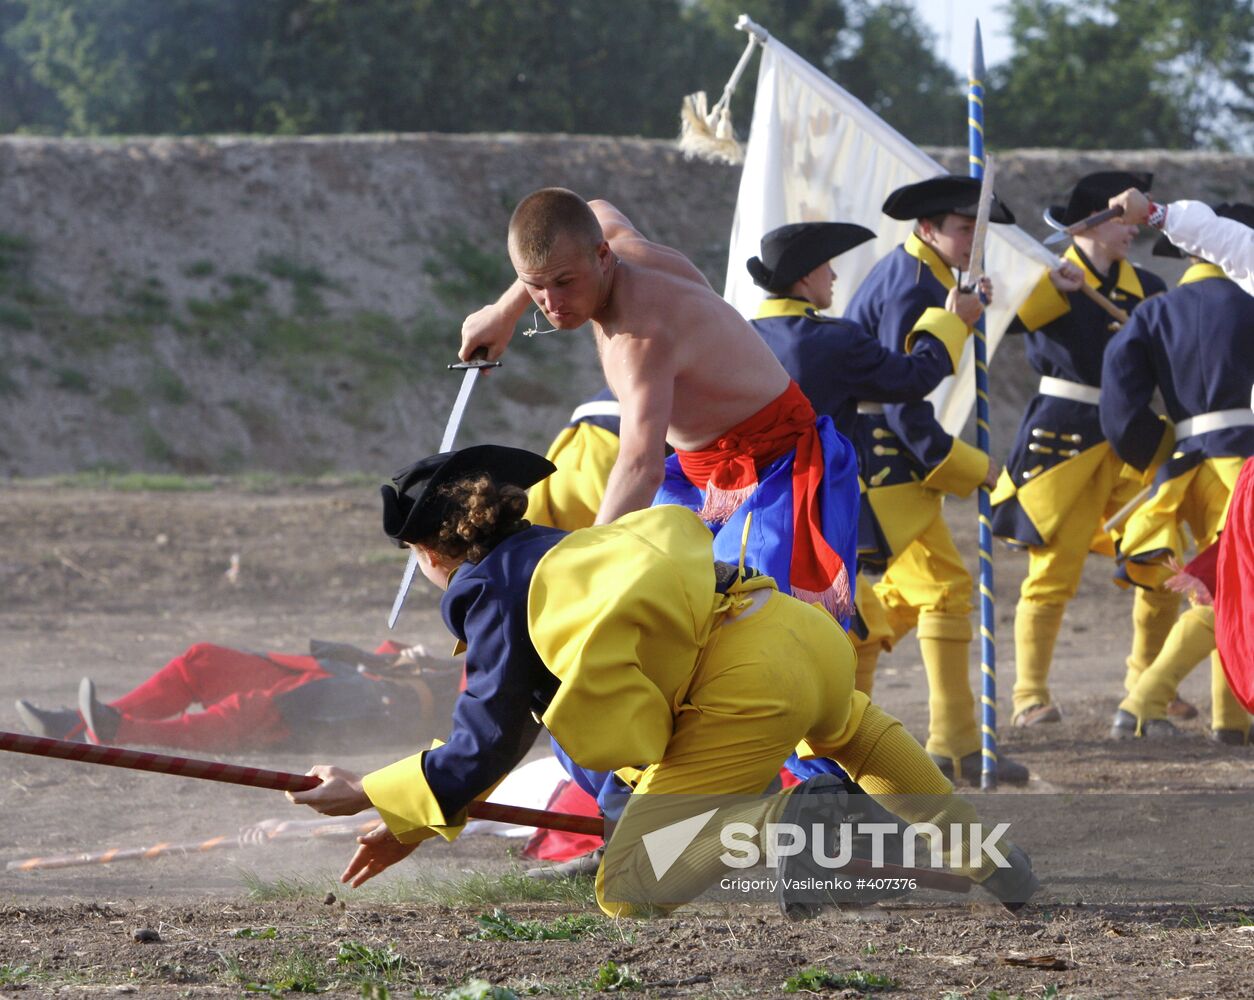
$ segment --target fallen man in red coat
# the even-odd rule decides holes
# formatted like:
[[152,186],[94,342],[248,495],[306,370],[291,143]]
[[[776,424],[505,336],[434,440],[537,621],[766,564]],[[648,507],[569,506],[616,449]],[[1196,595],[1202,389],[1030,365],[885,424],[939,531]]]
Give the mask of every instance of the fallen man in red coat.
[[22,698],[15,706],[24,726],[35,735],[108,744],[137,744],[197,751],[230,752],[265,748],[323,746],[340,736],[357,740],[366,732],[382,743],[410,739],[424,720],[444,719],[457,694],[460,668],[454,661],[430,656],[422,646],[403,647],[388,640],[372,653],[346,644],[312,640],[309,654],[252,653],[208,643],[194,644],[128,693],[108,703],[99,700],[91,678],[81,681],[78,708],[43,709]]

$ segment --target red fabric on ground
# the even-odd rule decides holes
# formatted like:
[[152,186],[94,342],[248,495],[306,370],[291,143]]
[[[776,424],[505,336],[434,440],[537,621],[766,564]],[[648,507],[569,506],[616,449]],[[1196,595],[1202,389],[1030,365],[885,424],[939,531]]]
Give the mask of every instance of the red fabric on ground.
[[[138,743],[190,750],[224,751],[273,746],[290,737],[290,731],[272,700],[278,695],[318,678],[329,676],[313,657],[284,654],[259,655],[201,642],[190,647],[147,680],[110,705],[124,714],[114,740],[123,743]],[[204,706],[204,712],[186,713],[194,703]]]
[[[527,841],[521,853],[523,857],[540,861],[561,862],[585,855],[602,846],[605,841],[600,837],[539,828]],[[594,817],[599,815],[599,809],[595,800],[570,779],[565,779],[557,785],[545,808],[550,811]]]
[[1226,525],[1221,535],[1214,595],[1216,642],[1230,688],[1247,711],[1254,711],[1254,458],[1245,462],[1233,492]]

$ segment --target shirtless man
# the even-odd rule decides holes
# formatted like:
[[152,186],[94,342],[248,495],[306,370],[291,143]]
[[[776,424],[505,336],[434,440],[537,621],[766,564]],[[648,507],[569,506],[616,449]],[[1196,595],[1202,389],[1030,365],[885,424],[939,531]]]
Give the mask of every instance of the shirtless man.
[[[606,380],[621,406],[620,447],[596,520],[601,525],[657,502],[679,504],[698,512],[714,533],[715,560],[748,566],[774,578],[781,591],[823,606],[845,625],[852,613],[859,502],[856,458],[851,444],[835,430],[830,417],[817,418],[812,406],[759,335],[737,311],[715,293],[698,269],[676,250],[648,241],[616,208],[604,201],[587,202],[566,189],[546,188],[529,195],[516,207],[509,225],[508,252],[518,278],[499,300],[466,318],[460,355],[467,359],[485,347],[491,360],[503,353],[519,320],[533,300],[556,330],[572,330],[591,322]],[[609,774],[586,772],[564,761],[582,787],[599,797],[606,793]],[[666,459],[665,444],[674,446],[676,454]]]
[[713,290],[699,270],[680,252],[647,240],[621,212],[605,201],[586,202],[565,189],[547,188],[528,196],[516,208],[509,226],[508,251],[518,278],[497,302],[474,312],[463,324],[460,357],[467,359],[484,346],[490,360],[502,355],[529,303],[534,302],[557,330],[572,330],[591,322],[608,385],[622,406],[620,448],[596,522],[609,524],[623,514],[649,506],[663,479],[666,442],[678,449],[698,449],[779,397],[789,385],[789,376],[748,322]]

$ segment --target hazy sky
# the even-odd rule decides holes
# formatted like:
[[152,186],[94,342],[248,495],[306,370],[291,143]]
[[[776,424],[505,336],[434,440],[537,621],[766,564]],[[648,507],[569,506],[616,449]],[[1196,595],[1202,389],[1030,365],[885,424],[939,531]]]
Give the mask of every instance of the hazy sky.
[[936,38],[938,54],[965,78],[969,68],[975,19],[980,20],[986,66],[990,66],[1008,57],[1011,50],[1009,39],[1005,35],[1006,19],[1000,11],[1003,0],[914,0],[916,8]]

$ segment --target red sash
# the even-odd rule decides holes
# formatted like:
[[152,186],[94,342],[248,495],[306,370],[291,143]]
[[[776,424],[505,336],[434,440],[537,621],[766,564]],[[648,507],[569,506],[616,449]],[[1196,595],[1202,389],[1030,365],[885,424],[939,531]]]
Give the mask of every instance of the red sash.
[[1254,458],[1245,462],[1233,491],[1226,524],[1219,541],[1218,563],[1214,593],[1216,642],[1231,690],[1247,710],[1254,711]]
[[791,588],[796,595],[813,594],[812,601],[837,589],[845,592],[835,598],[838,606],[849,604],[848,574],[843,572],[843,562],[822,533],[820,500],[825,462],[814,409],[796,382],[792,381],[779,397],[699,450],[676,452],[685,477],[706,494],[700,517],[715,523],[725,523],[758,486],[758,470],[791,450],[795,451],[792,471],[793,535],[790,576]]

